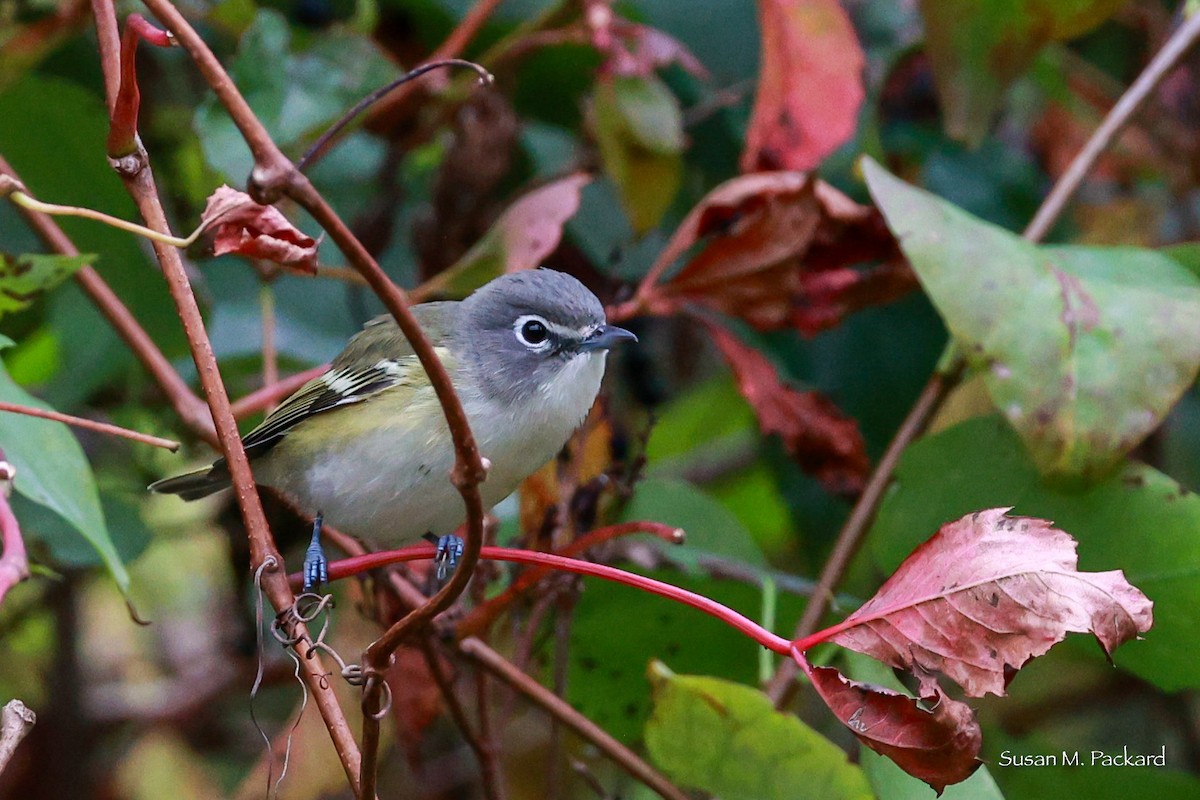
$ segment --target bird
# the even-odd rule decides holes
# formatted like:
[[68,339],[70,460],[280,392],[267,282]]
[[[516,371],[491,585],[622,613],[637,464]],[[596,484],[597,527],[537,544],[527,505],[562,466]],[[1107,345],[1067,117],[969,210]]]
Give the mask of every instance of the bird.
[[[369,321],[322,374],[303,385],[242,439],[257,484],[279,491],[314,520],[313,544],[305,560],[306,591],[327,580],[326,563],[319,548],[320,528],[326,523],[377,548],[392,547],[432,534],[438,539],[440,555],[452,562],[463,546],[452,534],[463,521],[466,511],[450,478],[456,455],[449,428],[429,378],[393,318],[388,314]],[[601,301],[576,278],[549,268],[504,273],[460,301],[437,301],[413,305],[412,312],[450,376],[482,456],[492,464],[479,490],[486,509],[513,493],[519,483],[554,457],[584,420],[599,394],[609,349],[638,337],[608,322]],[[148,489],[192,501],[230,487],[232,481],[224,457],[205,468],[157,481]]]

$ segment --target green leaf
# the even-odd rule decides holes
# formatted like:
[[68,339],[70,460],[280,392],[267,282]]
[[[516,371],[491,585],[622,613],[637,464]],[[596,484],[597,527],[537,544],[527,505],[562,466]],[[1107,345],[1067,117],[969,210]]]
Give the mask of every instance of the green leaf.
[[[1072,489],[1048,483],[1039,473],[1011,429],[996,415],[972,419],[912,444],[904,453],[894,481],[869,534],[868,548],[878,568],[887,574],[943,523],[980,509],[1013,505],[1013,514],[1048,519],[1079,541],[1080,569],[1091,571],[1122,569],[1128,580],[1154,601],[1154,625],[1143,641],[1128,643],[1114,654],[1115,663],[1168,691],[1200,687],[1200,673],[1195,668],[1195,611],[1200,605],[1200,497],[1186,491],[1168,477],[1143,464],[1128,463],[1108,478],[1088,488]],[[1088,641],[1087,653],[1096,650]]]
[[1051,42],[1074,38],[1099,25],[1121,6],[1126,0],[935,0],[921,0],[921,10],[925,23],[926,43],[945,117],[944,126],[949,136],[977,144],[985,136],[1010,84],[1031,66],[1042,47]]
[[[230,73],[249,104],[280,146],[286,148],[321,130],[369,92],[398,77],[398,71],[369,38],[335,27],[314,40],[306,50],[296,47],[286,20],[276,11],[260,10],[253,25],[243,34],[236,57],[230,66]],[[254,162],[239,132],[223,108],[210,95],[196,113],[195,126],[209,163],[236,184],[243,183]]]
[[862,769],[847,760],[846,753],[794,716],[776,711],[768,697],[756,689],[707,676],[675,675],[658,661],[649,669],[654,695],[654,713],[646,728],[646,744],[652,759],[672,780],[684,786],[714,794],[725,800],[795,800],[800,797],[827,800],[874,798]]
[[[137,219],[137,208],[103,155],[108,127],[107,111],[102,98],[67,80],[29,75],[0,94],[0,151],[15,169],[33,195],[44,201],[95,208],[125,219]],[[149,260],[140,238],[91,220],[61,217],[56,220],[81,251],[100,254],[103,277],[169,358],[186,353],[186,341],[164,281]],[[44,393],[59,407],[70,407],[122,369],[136,364],[134,357],[87,297],[78,288],[66,284],[47,298],[49,324],[63,344],[62,368]],[[5,211],[0,211],[0,238],[9,241],[10,232],[5,224]]]
[[767,569],[766,560],[754,539],[731,511],[719,502],[684,481],[659,478],[649,478],[639,483],[632,499],[623,511],[622,521],[653,520],[681,528],[686,532],[687,540],[682,546],[666,545],[668,557],[695,572],[700,572],[698,561],[703,556],[730,560],[761,570]]
[[1038,247],[895,178],[871,160],[863,161],[870,188],[932,301],[975,367],[982,369],[991,399],[1022,437],[1041,470],[1051,475],[1097,477],[1108,472],[1157,425],[1195,379],[1200,363],[1200,280],[1171,258],[1157,251],[1124,247]]
[[83,254],[76,256],[25,254],[14,256],[0,252],[0,317],[7,313],[23,310],[31,306],[37,297],[58,285],[80,268],[95,261],[96,256]]
[[634,233],[641,235],[657,225],[675,197],[681,181],[683,138],[682,115],[678,101],[668,88],[656,76],[607,78],[597,81],[592,104],[594,129],[605,171],[618,187]]
[[[622,585],[605,581],[586,581],[573,615],[569,653],[568,698],[571,704],[614,736],[629,744],[638,741],[651,710],[650,687],[643,679],[648,661],[653,657],[666,658],[680,671],[717,676],[750,684],[758,679],[760,646],[722,622],[683,605]],[[646,573],[651,577],[709,597],[753,619],[762,620],[763,596],[761,588],[747,583],[686,575],[666,569]],[[777,597],[776,631],[792,631],[805,601],[795,594],[782,594]]]
[[[107,530],[93,473],[78,442],[65,424],[20,414],[0,412],[0,446],[16,469],[14,488],[24,497],[55,512],[72,525],[96,550],[122,592],[128,593],[129,576]],[[0,400],[47,410],[53,410],[15,384],[0,363]],[[11,346],[10,340],[0,336],[0,348]]]

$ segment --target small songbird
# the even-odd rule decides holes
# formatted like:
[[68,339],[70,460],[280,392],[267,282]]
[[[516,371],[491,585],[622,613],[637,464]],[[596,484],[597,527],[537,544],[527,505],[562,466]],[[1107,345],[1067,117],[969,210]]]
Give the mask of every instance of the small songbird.
[[[375,546],[395,546],[431,533],[445,538],[464,520],[464,507],[449,477],[455,458],[451,435],[432,385],[403,334],[389,315],[370,320],[322,375],[303,385],[242,440],[257,484],[280,490],[315,518],[314,547],[322,520]],[[598,298],[573,277],[554,270],[540,269],[507,274],[491,281],[464,300],[418,304],[411,309],[449,373],[482,454],[492,466],[480,488],[483,504],[490,509],[557,453],[586,416],[598,394],[609,348],[636,336],[608,323]],[[224,458],[207,468],[154,483],[149,489],[194,500],[231,486]],[[306,586],[324,581],[324,556],[311,548],[305,566]],[[453,555],[453,539],[443,538],[438,548]]]

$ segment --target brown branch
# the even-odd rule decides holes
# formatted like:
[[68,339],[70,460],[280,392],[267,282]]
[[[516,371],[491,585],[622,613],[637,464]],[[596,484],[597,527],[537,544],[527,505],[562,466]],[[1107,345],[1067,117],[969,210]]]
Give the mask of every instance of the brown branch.
[[[423,627],[457,599],[471,578],[482,542],[483,508],[478,486],[487,474],[466,417],[447,372],[409,308],[405,294],[386,276],[375,260],[303,174],[280,151],[211,50],[169,0],[145,0],[148,7],[187,52],[247,142],[255,161],[247,189],[257,202],[268,203],[285,194],[303,206],[325,230],[351,266],[362,274],[396,321],[429,378],[445,414],[455,447],[456,461],[451,480],[463,498],[466,514],[466,540],[463,554],[452,578],[435,596],[394,625],[364,653],[364,669],[368,675],[363,702],[365,713],[361,777],[355,784],[356,795],[373,797],[378,739],[378,719],[370,712],[379,710],[381,675],[396,647],[413,631]],[[226,443],[225,420],[219,415],[229,411],[213,362],[211,378],[216,377],[215,387],[221,396],[214,414],[223,444],[227,444],[229,465],[240,497],[253,493],[253,483],[230,413],[227,422],[235,436]],[[261,510],[255,494],[242,509],[252,535],[252,552],[254,534],[267,536],[260,543],[270,541],[264,520],[258,528]],[[269,573],[268,596],[278,573]],[[292,597],[283,577],[287,598]]]
[[[450,34],[429,56],[428,61],[434,61],[458,58],[503,0],[479,0],[467,13]],[[373,116],[388,116],[405,103],[409,97],[417,89],[417,84],[406,83],[389,94],[376,107]]]
[[9,590],[29,577],[29,564],[19,524],[8,502],[15,476],[15,469],[5,458],[3,450],[0,450],[0,545],[4,553],[0,557],[0,602],[4,598]]
[[[272,386],[279,382],[278,355],[275,341],[276,333],[276,317],[274,293],[270,284],[265,283],[260,289],[260,298],[262,337],[261,349],[263,382],[264,386]],[[234,413],[235,419],[238,414]]]
[[1099,157],[1108,148],[1161,82],[1177,65],[1200,37],[1200,14],[1193,13],[1176,29],[1142,72],[1122,95],[1053,187],[1024,232],[1024,236],[1031,241],[1038,241],[1046,235]]
[[[209,408],[190,388],[125,305],[94,268],[85,265],[74,274],[74,278],[158,385],[183,423],[196,435],[215,446],[216,437]],[[42,213],[18,207],[35,232],[48,248],[63,255],[78,256],[79,251],[53,218]],[[0,172],[20,182],[20,177],[4,159],[0,156]]]
[[594,745],[629,774],[668,800],[687,800],[687,796],[635,753],[576,710],[572,706],[513,665],[478,638],[469,637],[458,644],[459,651],[539,706],[556,719]]
[[[279,553],[266,520],[224,386],[199,309],[178,250],[155,241],[153,246],[184,329],[212,415],[221,449],[228,466],[250,545],[252,567],[256,568],[271,559],[276,566],[263,572],[262,586],[276,611],[288,608],[295,603]],[[360,757],[352,734],[330,685],[325,678],[327,671],[319,657],[307,657],[305,644],[298,644],[303,676],[325,723],[351,785],[357,788],[357,775]],[[133,173],[117,170],[147,225],[160,232],[170,233],[148,160],[144,167]],[[111,85],[110,74],[119,71],[119,43],[115,35],[116,23],[112,0],[93,0],[93,12],[97,22],[102,67],[106,76],[106,86]],[[154,4],[167,7],[178,18],[178,13],[168,2]],[[307,634],[302,628],[294,632],[303,639]]]
[[[953,344],[942,359],[947,366],[935,372],[900,427],[847,520],[822,571],[818,585],[792,638],[799,639],[814,633],[850,560],[859,548],[880,505],[886,487],[905,447],[920,434],[956,383],[965,365],[963,357],[952,355]],[[1200,37],[1200,14],[1194,14],[1179,27],[1110,111],[1045,199],[1022,235],[1027,241],[1037,242],[1047,233],[1065,209],[1066,204],[1096,160],[1182,56]],[[778,708],[787,705],[794,694],[797,665],[793,661],[783,660],[768,685],[768,693]]]
[[0,774],[4,770],[21,741],[27,736],[36,722],[36,714],[21,701],[16,698],[7,702],[0,712]]
[[31,407],[0,401],[0,411],[27,415],[55,421],[105,434],[122,437],[137,442],[155,446],[175,452],[181,447],[178,442],[128,429],[116,425],[74,416],[54,411]]

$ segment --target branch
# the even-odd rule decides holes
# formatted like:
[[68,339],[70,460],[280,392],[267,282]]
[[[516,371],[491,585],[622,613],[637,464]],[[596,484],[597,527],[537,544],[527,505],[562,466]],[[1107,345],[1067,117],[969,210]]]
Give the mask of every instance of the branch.
[[593,744],[628,773],[667,800],[689,800],[686,795],[635,753],[576,710],[572,706],[510,663],[478,638],[471,637],[459,643],[459,651],[541,707],[555,718]]
[[47,419],[105,434],[122,437],[137,442],[167,449],[173,452],[178,451],[181,443],[110,424],[65,414],[59,412],[0,401],[0,412],[9,412]]
[[[266,204],[285,194],[303,206],[324,229],[349,262],[364,277],[396,321],[429,378],[443,410],[455,444],[456,459],[451,478],[465,503],[466,539],[463,555],[452,578],[434,597],[402,619],[366,650],[363,667],[368,676],[364,693],[364,737],[360,779],[353,783],[357,795],[373,797],[377,748],[378,719],[372,716],[380,701],[380,675],[396,647],[414,630],[422,627],[455,601],[470,581],[482,542],[484,512],[478,486],[487,474],[465,414],[445,368],[409,308],[405,294],[387,277],[375,260],[303,174],[281,152],[210,49],[169,0],[146,0],[147,6],[189,54],[251,149],[255,164],[248,183],[248,192],[258,202]],[[256,537],[270,542],[241,444],[213,361],[209,378],[215,378],[214,388],[220,396],[214,411],[219,435],[228,448],[229,464],[248,525],[254,551]],[[283,576],[269,573],[268,590],[273,602],[292,598]],[[186,287],[186,277],[180,269],[178,276]],[[112,0],[94,0],[98,5]]]
[[[822,571],[817,588],[792,637],[801,641],[815,631],[833,593],[851,559],[860,546],[875,516],[888,483],[903,451],[921,433],[956,384],[966,363],[950,344],[938,370],[933,375],[900,427],[847,520]],[[1095,161],[1182,56],[1200,37],[1200,14],[1193,14],[1173,33],[1164,46],[1114,106],[1048,195],[1023,234],[1026,241],[1037,242],[1049,231]],[[766,690],[780,709],[789,703],[795,691],[794,679],[798,668],[795,662],[786,659],[779,665]]]
[[[250,545],[252,565],[255,569],[272,558],[277,566],[264,572],[262,583],[265,593],[277,611],[294,605],[294,598],[281,567],[283,563],[266,520],[201,314],[177,249],[155,241],[153,246],[184,329],[212,415],[221,449],[228,465]],[[324,720],[351,785],[357,788],[357,775],[360,758],[352,734],[326,676],[327,671],[319,658],[301,657],[303,675]],[[148,160],[145,167],[132,174],[118,170],[148,227],[161,233],[170,233]],[[120,68],[119,44],[115,35],[116,23],[112,0],[93,0],[93,11],[97,24],[102,67],[106,76],[106,87],[113,83],[109,72]],[[297,653],[306,657],[305,644],[297,643]],[[165,6],[178,17],[174,7],[165,1],[155,4]],[[296,633],[303,640],[307,632],[299,628]]]
[[0,774],[4,770],[21,741],[27,736],[36,722],[36,714],[21,701],[17,699],[13,699],[6,704],[0,712]]
[[[75,272],[74,278],[158,385],[183,423],[196,435],[215,446],[216,436],[210,412],[202,400],[194,393],[120,299],[92,266],[84,266]],[[19,207],[31,227],[48,248],[63,255],[78,256],[79,251],[54,220],[45,214]],[[0,173],[20,183],[20,178],[6,161],[0,156]]]
[[1102,153],[1108,148],[1161,82],[1178,64],[1200,37],[1200,14],[1192,12],[1174,32],[1142,72],[1122,95],[1052,189],[1025,230],[1024,237],[1031,241],[1041,240],[1047,234]]
[[[5,458],[2,450],[0,450],[0,545],[3,549],[3,553],[0,557],[0,602],[11,588],[28,578],[30,574],[27,556],[19,524],[8,502],[15,476],[15,469]],[[0,771],[7,759],[3,757],[0,761]]]
[[321,135],[296,163],[296,169],[303,171],[315,164],[327,151],[332,140],[365,110],[398,88],[423,75],[436,69],[454,66],[466,67],[479,73],[481,85],[489,85],[494,82],[494,76],[475,63],[459,59],[445,59],[430,62],[412,70],[386,85],[372,92],[362,99],[346,112]]

